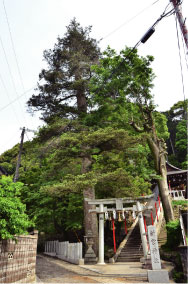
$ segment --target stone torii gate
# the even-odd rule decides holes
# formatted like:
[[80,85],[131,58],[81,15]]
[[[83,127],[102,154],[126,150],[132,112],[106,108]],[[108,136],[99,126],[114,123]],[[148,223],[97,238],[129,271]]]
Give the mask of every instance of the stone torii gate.
[[[116,213],[122,212],[123,216],[125,211],[130,211],[137,212],[138,214],[139,225],[141,237],[144,256],[146,259],[148,252],[148,248],[145,230],[143,217],[142,212],[146,210],[154,208],[151,206],[145,206],[140,203],[148,201],[154,197],[154,194],[150,194],[152,195],[138,197],[138,198],[122,198],[100,199],[91,199],[85,198],[85,202],[86,200],[90,205],[94,205],[99,206],[95,209],[89,210],[90,213],[94,213],[99,214],[99,251],[98,264],[102,265],[105,264],[104,259],[104,215],[107,215],[109,211],[110,212],[118,212]],[[115,204],[115,208],[108,208],[103,205],[112,205]],[[123,207],[124,204],[132,204],[134,205],[131,207]],[[135,206],[134,203],[135,203],[137,204]]]

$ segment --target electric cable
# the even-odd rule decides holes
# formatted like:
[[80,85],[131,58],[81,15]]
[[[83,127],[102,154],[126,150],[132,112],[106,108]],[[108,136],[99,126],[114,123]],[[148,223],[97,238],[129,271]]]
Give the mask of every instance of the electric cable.
[[28,136],[27,131],[25,133],[28,140],[31,141]]
[[180,65],[181,75],[182,85],[184,100],[185,102],[185,90],[184,81],[183,72],[182,61],[180,47],[179,35],[178,28],[177,20],[177,16],[175,16],[176,28],[177,39],[178,43],[178,47],[179,55]]
[[17,96],[18,101],[20,106],[20,108],[22,112],[22,114],[26,124],[27,124],[26,121],[25,115],[23,111],[22,106],[19,100],[19,98],[16,87],[12,73],[9,62],[8,61],[8,60],[5,49],[3,43],[1,36],[0,35],[0,40],[3,51],[5,58],[6,64],[7,62],[8,69],[10,76],[13,87],[15,92]]
[[[0,80],[4,89],[9,101],[10,104],[11,102],[10,97],[7,89],[3,79],[0,73]],[[18,121],[18,124],[20,124],[20,121],[15,110],[14,106],[12,106],[12,109],[17,121]]]
[[[4,0],[3,0],[3,4],[6,20],[9,32],[11,42],[12,46],[13,53],[14,55],[17,68],[19,77],[23,92],[25,92],[25,89],[22,76],[18,61],[18,58],[16,52],[14,43],[12,34],[11,29],[10,23],[9,20],[8,15],[5,4]],[[27,124],[27,119],[25,116],[24,118]],[[33,121],[32,119],[32,124],[34,127]],[[25,96],[25,100],[27,100],[26,98]],[[24,114],[24,109],[23,112]]]
[[[118,66],[112,70],[110,75],[109,76],[106,80],[106,81],[111,79],[112,77],[122,64],[124,64],[125,61],[129,56],[141,43],[145,43],[154,32],[155,30],[156,25],[164,18],[171,15],[175,13],[175,9],[174,7],[168,11],[167,11],[170,5],[170,2],[165,8],[163,12],[160,16],[142,37],[135,45],[130,51],[126,57],[122,59]],[[97,90],[97,91],[101,90],[104,86],[104,83],[102,87],[101,85]],[[176,5],[179,5],[183,2],[181,2]]]
[[1,108],[0,107],[0,111],[4,110],[5,109],[18,100],[22,97],[27,93],[35,88],[36,86],[33,87],[27,90],[19,96],[13,100],[8,104],[4,106]]
[[4,0],[3,1],[3,5],[6,18],[7,23],[10,36],[12,47],[16,63],[18,71],[19,77],[20,77],[20,81],[23,89],[23,91],[25,91],[24,84],[23,85],[23,80],[20,69],[18,62],[17,56],[16,53],[13,39],[11,30],[9,21],[8,16],[5,5]]
[[158,0],[154,2],[153,3],[142,10],[134,16],[119,26],[105,36],[100,39],[99,42],[105,39],[110,36],[114,33],[116,32],[124,26],[126,25],[136,18],[151,7],[159,1],[160,0]]
[[187,69],[188,69],[188,51],[186,52],[185,42],[183,36],[183,35],[181,31],[181,35],[182,45],[183,47],[185,60]]

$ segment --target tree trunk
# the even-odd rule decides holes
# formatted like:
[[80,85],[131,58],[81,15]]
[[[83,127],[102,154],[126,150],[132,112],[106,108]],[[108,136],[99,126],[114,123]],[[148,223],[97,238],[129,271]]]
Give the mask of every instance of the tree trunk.
[[169,194],[168,186],[167,181],[167,176],[166,163],[165,152],[164,143],[156,137],[155,142],[153,138],[148,138],[148,144],[152,153],[155,162],[155,166],[157,174],[161,176],[161,180],[158,180],[159,191],[161,199],[163,206],[165,219],[167,224],[170,221],[174,220],[174,215],[171,202],[171,198]]
[[79,115],[83,113],[86,113],[87,111],[87,103],[86,96],[85,92],[86,92],[84,85],[84,83],[82,82],[78,83],[82,78],[81,74],[79,73],[79,69],[78,69],[76,74],[75,75],[75,79],[77,82],[76,92],[77,104],[78,113]]
[[[96,256],[98,252],[98,227],[97,214],[95,213],[89,213],[90,208],[91,209],[95,209],[97,207],[93,205],[89,205],[85,200],[85,198],[94,199],[95,199],[95,189],[91,187],[86,188],[83,193],[84,201],[84,224],[85,234],[87,237],[88,233],[88,232],[92,233],[94,243],[93,248],[95,252]],[[87,103],[86,99],[85,90],[83,83],[79,83],[81,84],[78,84],[76,90],[77,104],[78,114],[79,116],[87,112]],[[90,171],[91,170],[92,160],[91,156],[87,153],[89,149],[88,145],[87,147],[83,147],[82,158],[82,174],[84,174]],[[78,69],[75,75],[75,79],[77,82],[82,79]]]
[[79,90],[78,92],[77,90],[77,98],[78,112],[79,114],[84,113],[86,113],[87,109],[87,103],[86,98],[84,92],[81,91],[83,90]]
[[[93,248],[95,252],[96,256],[98,253],[98,225],[97,214],[95,213],[89,213],[89,210],[92,209],[96,209],[96,206],[94,205],[89,205],[88,202],[85,201],[85,198],[94,199],[95,199],[95,191],[93,187],[88,187],[90,188],[85,189],[83,193],[84,199],[84,223],[85,235],[87,236],[89,231],[90,232],[92,233],[94,243]],[[90,169],[92,162],[91,158],[88,154],[88,156],[85,155],[82,160],[82,172],[83,174],[88,172]]]

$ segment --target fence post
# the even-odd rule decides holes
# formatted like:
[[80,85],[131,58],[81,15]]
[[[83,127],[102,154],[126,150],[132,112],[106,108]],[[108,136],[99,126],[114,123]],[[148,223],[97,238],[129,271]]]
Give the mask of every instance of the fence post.
[[80,242],[79,245],[79,258],[82,259],[83,258],[82,249],[82,242]]

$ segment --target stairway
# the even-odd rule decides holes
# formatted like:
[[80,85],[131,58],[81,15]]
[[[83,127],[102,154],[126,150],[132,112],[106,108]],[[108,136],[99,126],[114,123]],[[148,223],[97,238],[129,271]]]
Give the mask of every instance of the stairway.
[[[143,256],[143,251],[141,238],[140,233],[139,223],[137,223],[137,224],[133,230],[126,243],[124,247],[122,248],[120,253],[117,258],[116,262],[140,262],[140,258],[144,257]],[[158,211],[159,207],[158,196],[158,187],[156,186],[154,191],[155,195],[153,199],[148,202],[147,205],[153,207],[152,214],[153,218],[153,222],[156,218],[156,208]],[[152,225],[151,213],[151,209],[144,211],[144,215],[145,221],[147,226]],[[166,235],[165,224],[164,225],[163,235],[161,231],[161,239],[160,237],[161,244],[165,243],[166,239]]]
[[128,240],[117,259],[116,262],[140,262],[140,258],[143,257],[143,252],[141,239],[139,225],[137,222],[137,224],[133,230]]

